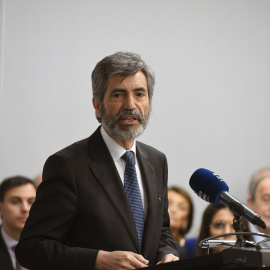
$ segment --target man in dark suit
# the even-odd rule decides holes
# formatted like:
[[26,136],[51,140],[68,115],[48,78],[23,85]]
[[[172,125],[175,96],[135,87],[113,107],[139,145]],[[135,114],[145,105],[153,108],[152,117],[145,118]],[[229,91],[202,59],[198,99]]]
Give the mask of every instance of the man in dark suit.
[[[43,180],[38,189],[36,201],[33,206],[16,250],[17,259],[24,266],[32,270],[87,269],[133,269],[140,268],[157,263],[163,263],[178,260],[176,247],[176,243],[169,229],[169,223],[167,193],[167,161],[164,154],[153,148],[135,140],[143,131],[148,123],[155,80],[153,72],[136,53],[118,52],[105,58],[97,64],[92,74],[93,96],[93,105],[96,111],[96,116],[101,125],[90,137],[69,146],[48,158],[45,164],[43,172]],[[127,189],[128,181],[132,174],[133,188]],[[127,166],[132,166],[132,173],[128,174]],[[136,190],[136,195],[129,195]],[[123,158],[127,154],[128,158]]]
[[0,210],[2,221],[0,228],[0,270],[9,270],[18,269],[19,266],[16,260],[14,252],[15,247],[18,243],[20,234],[24,226],[29,213],[30,208],[35,199],[36,193],[35,187],[33,183],[30,179],[20,176],[15,176],[2,180],[0,187]]

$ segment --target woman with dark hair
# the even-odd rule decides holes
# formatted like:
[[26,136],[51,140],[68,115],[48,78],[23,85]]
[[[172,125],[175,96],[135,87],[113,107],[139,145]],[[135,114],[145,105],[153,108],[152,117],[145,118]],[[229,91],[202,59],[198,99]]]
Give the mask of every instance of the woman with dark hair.
[[186,248],[185,247],[185,237],[192,225],[193,215],[193,203],[191,198],[189,194],[183,189],[179,187],[174,186],[168,189],[168,195],[169,205],[168,210],[170,217],[170,228],[172,233],[178,244],[178,250],[179,258],[183,258],[188,257]]
[[[226,206],[222,204],[214,205],[216,204],[209,204],[206,208],[203,214],[202,219],[201,225],[200,232],[197,245],[197,255],[199,256],[208,254],[208,248],[200,248],[198,244],[203,240],[209,237],[221,234],[230,233],[234,233],[235,231],[233,226],[233,222],[234,216],[230,209]],[[215,240],[238,240],[234,234],[229,236],[215,238]],[[241,231],[246,232],[248,231],[247,221],[241,218]],[[227,247],[217,247],[209,250],[210,254],[220,252]],[[245,239],[250,240],[250,236],[244,236]]]

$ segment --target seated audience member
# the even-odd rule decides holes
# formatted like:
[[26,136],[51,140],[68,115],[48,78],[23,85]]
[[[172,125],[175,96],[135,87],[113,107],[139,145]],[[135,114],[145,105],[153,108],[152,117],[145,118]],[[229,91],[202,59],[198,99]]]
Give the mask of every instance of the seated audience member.
[[[203,240],[209,237],[227,233],[234,233],[235,231],[233,226],[233,222],[234,216],[230,209],[224,205],[220,204],[217,205],[213,204],[209,204],[206,208],[203,214],[199,237],[197,247],[197,255],[199,256],[208,254],[208,248],[200,248],[198,244]],[[236,235],[227,236],[223,237],[215,238],[215,240],[237,240]],[[246,232],[248,231],[247,220],[246,222],[243,218],[240,223],[242,228],[241,231]],[[218,248],[209,249],[210,254],[220,252],[227,247],[216,247]],[[243,237],[248,240],[251,238],[248,236]]]
[[0,270],[26,269],[20,266],[16,260],[14,250],[19,240],[20,235],[23,228],[28,217],[30,208],[35,199],[36,194],[36,190],[34,184],[30,179],[20,176],[17,176],[5,179],[0,185],[0,210],[2,222],[0,229]]
[[[264,233],[270,235],[270,172],[269,175],[265,174],[260,178],[257,181],[251,182],[250,189],[250,195],[247,202],[248,207],[250,208],[260,216],[265,223],[266,225],[266,229],[263,229],[250,223],[249,228],[251,232],[257,232]],[[254,235],[253,238],[254,242],[258,242],[266,238]],[[264,243],[261,247],[266,248],[270,248],[270,241]]]
[[178,249],[179,259],[189,257],[188,251],[185,245],[185,237],[191,227],[193,218],[193,204],[192,200],[190,196],[186,191],[179,187],[174,186],[168,189],[168,195],[169,205],[168,210],[170,217],[170,228],[172,233],[178,244]]
[[262,177],[266,175],[270,175],[270,167],[266,167],[262,168],[255,172],[251,177],[249,184],[248,191],[248,195],[249,197],[248,200],[251,196],[251,190],[255,189],[254,188],[254,185],[256,185],[256,182]]

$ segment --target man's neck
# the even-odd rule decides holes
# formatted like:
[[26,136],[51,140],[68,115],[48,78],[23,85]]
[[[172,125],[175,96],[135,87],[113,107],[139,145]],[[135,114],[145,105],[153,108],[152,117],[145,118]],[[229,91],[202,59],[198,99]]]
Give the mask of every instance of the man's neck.
[[122,147],[127,150],[130,150],[134,143],[135,139],[131,140],[123,140],[117,137],[110,136],[112,135],[107,131],[105,127],[103,125],[103,127],[105,131],[108,135],[109,136]]
[[21,231],[15,230],[12,229],[6,226],[5,225],[4,223],[3,226],[2,224],[4,230],[7,235],[16,241],[19,241],[19,239]]
[[130,150],[134,143],[134,140],[130,141],[125,141],[121,140],[118,138],[113,138],[118,144],[127,150]]

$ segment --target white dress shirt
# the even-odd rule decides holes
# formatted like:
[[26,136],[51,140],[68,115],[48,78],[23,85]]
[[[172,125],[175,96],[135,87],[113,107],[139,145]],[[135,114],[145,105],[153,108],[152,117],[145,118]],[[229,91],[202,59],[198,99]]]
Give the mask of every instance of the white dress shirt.
[[[126,163],[125,162],[121,157],[124,155],[127,150],[121,146],[108,135],[102,126],[101,127],[100,131],[105,143],[108,148],[116,167],[123,184],[124,186],[124,175]],[[136,154],[136,141],[134,141],[134,143],[130,150],[134,152],[135,156],[135,165],[138,182],[141,194],[144,211],[145,218],[146,218],[148,205],[147,200],[146,193],[145,193],[141,175],[140,169],[138,165]]]
[[[251,232],[257,233],[261,233],[256,226],[251,223],[249,223],[249,228]],[[265,239],[268,239],[262,236],[254,235],[252,236],[255,243],[256,243]],[[264,243],[261,246],[261,247],[266,248],[270,248],[270,241],[268,241]]]

